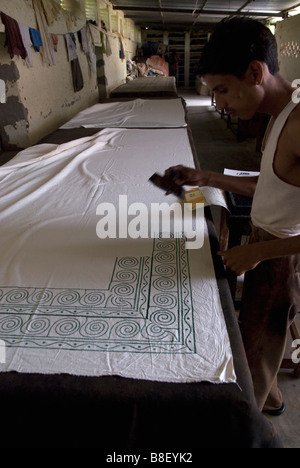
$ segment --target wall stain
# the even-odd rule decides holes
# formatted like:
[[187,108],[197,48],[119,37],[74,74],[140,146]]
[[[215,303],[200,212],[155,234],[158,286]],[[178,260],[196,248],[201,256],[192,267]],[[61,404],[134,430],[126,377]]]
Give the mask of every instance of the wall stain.
[[12,126],[17,129],[18,122],[22,121],[27,123],[27,129],[29,125],[28,120],[28,109],[21,103],[19,101],[17,96],[11,96],[7,98],[7,99],[5,104],[1,104],[0,109],[0,138],[2,142],[4,150],[8,150],[16,147],[15,145],[10,145],[10,136],[4,127]]
[[20,77],[19,71],[15,63],[13,62],[12,61],[10,65],[6,64],[0,65],[0,78],[7,82],[13,82],[11,83],[18,81]]
[[65,102],[61,107],[64,108],[68,108],[73,106],[82,99],[79,97],[77,98],[76,98],[69,102]]

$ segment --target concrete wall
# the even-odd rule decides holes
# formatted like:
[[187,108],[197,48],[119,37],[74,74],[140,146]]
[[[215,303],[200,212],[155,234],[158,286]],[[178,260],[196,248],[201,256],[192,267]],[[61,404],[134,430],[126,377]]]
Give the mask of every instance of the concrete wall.
[[[99,25],[101,20],[105,23],[106,31],[105,33],[109,42],[111,48],[112,54],[110,55],[104,53],[102,64],[104,68],[105,80],[105,88],[106,86],[105,96],[101,95],[101,97],[109,97],[111,91],[121,84],[125,82],[127,73],[126,66],[126,59],[131,59],[136,55],[137,46],[141,46],[141,30],[136,26],[132,20],[124,17],[124,12],[113,10],[112,5],[108,0],[97,0],[99,8]],[[120,38],[121,38],[126,58],[121,60],[119,55],[120,49]]]
[[[7,47],[4,47],[5,39],[4,28],[0,21],[0,80],[5,80],[6,90],[6,103],[0,103],[0,149],[8,150],[28,147],[56,129],[83,109],[99,101],[99,97],[108,97],[111,90],[124,82],[126,78],[126,60],[121,60],[119,56],[119,31],[108,31],[108,36],[113,54],[109,56],[103,53],[100,39],[96,45],[95,50],[97,58],[97,74],[93,73],[89,64],[88,58],[77,42],[78,57],[83,76],[84,88],[78,92],[74,92],[72,80],[71,66],[68,60],[64,34],[71,32],[78,32],[86,23],[84,9],[80,18],[74,19],[72,23],[67,26],[63,13],[48,30],[58,35],[58,51],[56,55],[56,66],[48,67],[43,61],[41,54],[32,49],[33,59],[33,67],[28,67],[23,59],[19,57],[10,58]],[[0,0],[0,10],[23,24],[38,29],[32,4],[32,0],[23,1],[17,0]],[[135,55],[137,45],[134,24],[128,23],[126,34],[122,39],[126,57],[131,58]],[[120,12],[118,16],[119,26],[124,34],[124,15]],[[107,7],[107,11],[112,12],[112,8],[108,0],[100,0]],[[80,1],[84,6],[84,0]]]
[[[107,96],[109,96],[110,92],[122,83],[126,81],[127,70],[126,67],[126,59],[121,60],[119,57],[120,47],[120,38],[115,34],[109,34],[108,39],[110,43],[112,51],[112,55],[108,56],[104,54],[104,67],[106,82]],[[130,40],[126,38],[122,38],[122,41],[126,58],[132,59],[136,55],[136,51],[138,43],[134,41]]]
[[[74,92],[72,80],[71,66],[68,60],[64,34],[69,32],[64,19],[62,15],[49,31],[58,34],[58,51],[56,55],[56,66],[49,67],[43,62],[42,55],[32,49],[33,59],[33,67],[28,67],[24,61],[19,57],[10,58],[7,47],[4,47],[5,33],[0,33],[0,78],[6,82],[6,104],[0,104],[1,141],[4,149],[25,148],[35,143],[44,136],[57,128],[63,123],[85,107],[98,101],[98,94],[97,77],[91,71],[86,54],[77,45],[78,57],[83,74],[84,88],[79,92]],[[8,15],[28,26],[38,29],[31,1],[23,2],[12,0],[8,2],[1,0],[0,9]],[[79,20],[72,24],[73,31],[78,31],[87,22],[83,15],[83,19]]]
[[280,67],[282,75],[287,79],[292,82],[296,79],[300,79],[300,15],[291,17],[277,24],[276,37],[279,50]]

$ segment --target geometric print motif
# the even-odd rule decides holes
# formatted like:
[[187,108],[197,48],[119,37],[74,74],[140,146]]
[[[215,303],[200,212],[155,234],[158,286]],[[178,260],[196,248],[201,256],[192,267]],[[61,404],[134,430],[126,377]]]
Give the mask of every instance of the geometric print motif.
[[61,289],[26,287],[0,287],[0,337],[8,347],[14,348],[59,349],[79,351],[83,350],[92,352],[131,353],[196,354],[193,306],[188,257],[185,238],[165,238],[161,235],[153,243],[152,257],[125,257],[116,259],[108,289]]

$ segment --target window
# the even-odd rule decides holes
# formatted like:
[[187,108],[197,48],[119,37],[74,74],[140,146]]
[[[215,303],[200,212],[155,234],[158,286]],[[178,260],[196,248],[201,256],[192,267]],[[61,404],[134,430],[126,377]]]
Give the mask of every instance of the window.
[[79,17],[80,17],[81,9],[80,0],[60,0],[60,4],[61,8],[69,12],[72,16]]
[[86,18],[88,20],[92,20],[96,22],[98,21],[97,8],[97,0],[60,0],[61,8],[69,12],[72,16],[76,17],[80,17],[84,6]]
[[86,19],[88,20],[92,20],[98,23],[97,4],[97,0],[85,0],[85,9]]

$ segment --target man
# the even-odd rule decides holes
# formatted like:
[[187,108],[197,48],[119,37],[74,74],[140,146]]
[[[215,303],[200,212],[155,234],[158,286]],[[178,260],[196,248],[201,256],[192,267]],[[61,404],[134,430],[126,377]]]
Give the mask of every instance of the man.
[[203,54],[200,65],[200,73],[204,82],[214,94],[218,108],[233,116],[248,120],[257,112],[269,114],[272,118],[265,137],[260,178],[236,178],[217,173],[178,166],[168,169],[165,174],[175,171],[175,181],[181,185],[210,186],[248,196],[253,196],[252,220],[253,230],[249,245],[237,247],[220,253],[226,266],[238,275],[246,273],[240,320],[240,324],[245,348],[253,380],[257,403],[260,410],[273,415],[281,415],[286,409],[277,384],[277,376],[285,350],[288,329],[300,309],[300,118],[300,107],[297,92],[279,73],[277,42],[269,29],[259,22],[250,18],[226,18],[218,25]]

